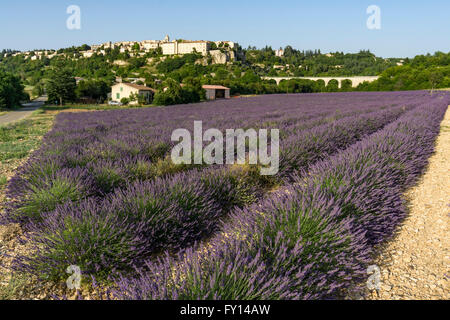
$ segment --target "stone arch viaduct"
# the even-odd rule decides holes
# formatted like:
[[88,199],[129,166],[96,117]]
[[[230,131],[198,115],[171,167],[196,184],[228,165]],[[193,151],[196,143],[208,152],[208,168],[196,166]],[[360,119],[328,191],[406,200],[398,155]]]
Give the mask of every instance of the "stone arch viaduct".
[[372,82],[378,79],[380,77],[376,76],[356,76],[352,77],[262,77],[263,80],[275,80],[279,86],[281,81],[285,80],[298,79],[303,79],[315,81],[322,80],[324,81],[327,86],[329,82],[334,79],[338,81],[339,83],[339,87],[341,87],[343,81],[347,79],[351,80],[353,85],[351,86],[356,87],[360,84],[366,81],[368,82]]

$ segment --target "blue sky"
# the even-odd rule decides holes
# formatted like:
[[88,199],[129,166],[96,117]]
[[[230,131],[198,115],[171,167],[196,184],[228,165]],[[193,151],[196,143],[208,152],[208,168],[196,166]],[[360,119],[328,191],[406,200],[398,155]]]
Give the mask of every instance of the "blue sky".
[[[244,47],[250,45],[260,47],[267,45],[278,48],[289,44],[298,49],[320,49],[324,52],[336,51],[355,52],[366,48],[382,57],[404,57],[438,51],[450,52],[450,0],[411,1],[397,0],[324,0],[320,1],[286,0],[271,1],[265,0],[228,0],[224,1],[202,0],[94,0],[22,0],[2,1],[0,12],[0,49],[8,48],[20,50],[69,47],[73,45],[102,43],[108,41],[142,40],[161,39],[167,34],[174,38],[197,40],[229,40],[237,42]],[[67,30],[66,25],[67,15],[66,10],[69,5],[78,5],[81,9],[81,30]],[[370,30],[365,26],[368,16],[365,11],[369,5],[378,5],[381,9],[381,30]]]

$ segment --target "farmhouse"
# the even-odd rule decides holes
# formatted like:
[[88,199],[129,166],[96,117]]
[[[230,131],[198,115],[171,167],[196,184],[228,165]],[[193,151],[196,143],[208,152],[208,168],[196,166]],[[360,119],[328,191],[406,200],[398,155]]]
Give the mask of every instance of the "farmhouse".
[[224,99],[230,99],[230,88],[218,85],[203,85],[203,90],[204,88],[206,92],[206,96],[207,100]]
[[[128,83],[119,83],[112,86],[112,100],[116,101],[120,101],[124,98],[130,99],[132,95],[136,96],[139,95],[145,98],[146,103],[150,103],[153,99],[153,97],[156,92],[156,90],[146,86]],[[130,103],[137,103],[137,101],[133,101]]]

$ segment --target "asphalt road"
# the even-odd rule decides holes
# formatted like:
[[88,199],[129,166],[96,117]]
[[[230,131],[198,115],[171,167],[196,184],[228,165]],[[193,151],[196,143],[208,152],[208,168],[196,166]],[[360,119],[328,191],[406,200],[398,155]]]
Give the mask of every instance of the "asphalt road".
[[16,110],[10,111],[6,114],[2,116],[0,116],[0,126],[9,124],[23,119],[29,116],[36,110],[44,105],[44,100],[42,97],[37,99],[30,103],[26,104],[23,105],[23,108]]

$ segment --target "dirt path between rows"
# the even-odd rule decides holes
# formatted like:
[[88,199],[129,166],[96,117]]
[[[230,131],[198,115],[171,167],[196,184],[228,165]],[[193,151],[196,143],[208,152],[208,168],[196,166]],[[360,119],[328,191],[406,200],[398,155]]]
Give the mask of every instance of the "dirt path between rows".
[[409,190],[406,195],[410,205],[410,214],[399,229],[397,235],[383,248],[375,263],[381,270],[381,290],[377,293],[373,292],[368,299],[423,300],[450,299],[450,209],[450,107],[441,126],[441,132],[437,140],[436,152],[430,159],[429,166],[426,172],[417,185]]

